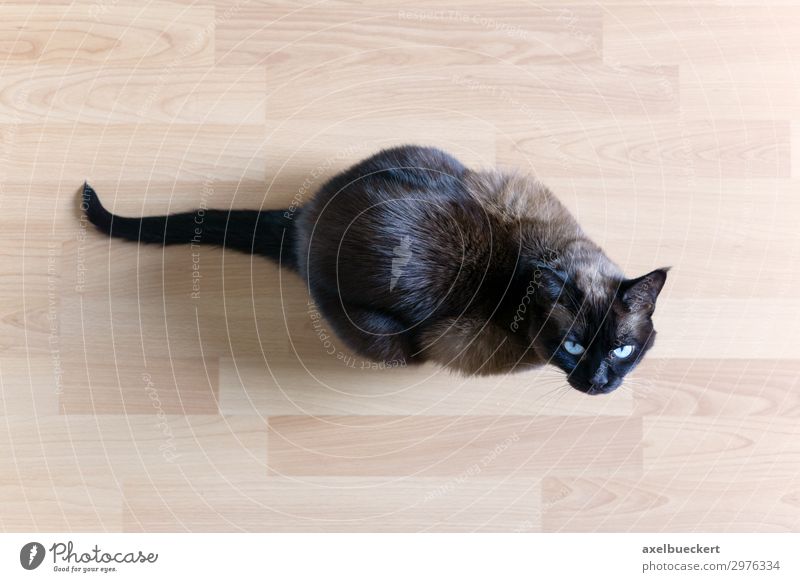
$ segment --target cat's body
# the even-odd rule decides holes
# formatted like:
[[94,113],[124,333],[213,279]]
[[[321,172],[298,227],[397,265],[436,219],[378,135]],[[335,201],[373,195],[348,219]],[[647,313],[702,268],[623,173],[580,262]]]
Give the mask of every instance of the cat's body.
[[[587,237],[563,205],[540,183],[525,176],[469,170],[449,155],[436,149],[409,146],[383,151],[330,179],[311,201],[296,211],[207,211],[199,227],[194,213],[137,219],[115,217],[107,213],[87,185],[84,202],[90,220],[111,235],[144,242],[187,243],[199,237],[200,242],[222,244],[273,258],[298,271],[306,281],[315,304],[336,332],[355,351],[374,360],[416,363],[430,360],[468,374],[490,374],[514,371],[551,362],[567,372],[571,385],[590,394],[612,391],[652,344],[654,333],[650,317],[667,272],[661,269],[637,280],[626,280],[619,268]],[[636,352],[620,359],[628,345]]]

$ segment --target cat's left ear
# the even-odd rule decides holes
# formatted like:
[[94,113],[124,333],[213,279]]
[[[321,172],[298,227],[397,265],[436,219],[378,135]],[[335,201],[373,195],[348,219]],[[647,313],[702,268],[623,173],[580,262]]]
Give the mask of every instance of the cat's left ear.
[[667,273],[670,267],[655,270],[641,277],[624,281],[620,289],[622,302],[630,312],[644,312],[649,315],[654,312],[656,300],[666,281]]

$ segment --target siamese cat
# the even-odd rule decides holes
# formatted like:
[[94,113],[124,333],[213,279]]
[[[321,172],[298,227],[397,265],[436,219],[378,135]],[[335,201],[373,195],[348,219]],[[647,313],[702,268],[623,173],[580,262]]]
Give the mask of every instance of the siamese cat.
[[443,151],[428,147],[406,146],[384,150],[329,179],[310,201],[298,208],[260,211],[209,210],[194,212],[139,218],[117,217],[106,210],[89,184],[84,185],[82,207],[89,220],[107,235],[145,243],[172,244],[202,243],[218,245],[271,258],[302,276],[316,305],[335,332],[354,352],[376,361],[400,361],[410,364],[432,361],[467,375],[502,374],[551,363],[561,369],[572,387],[587,394],[606,394],[616,389],[652,346],[656,335],[652,320],[657,297],[666,281],[667,267],[630,280],[586,235],[573,217],[543,184],[521,174],[471,170]]

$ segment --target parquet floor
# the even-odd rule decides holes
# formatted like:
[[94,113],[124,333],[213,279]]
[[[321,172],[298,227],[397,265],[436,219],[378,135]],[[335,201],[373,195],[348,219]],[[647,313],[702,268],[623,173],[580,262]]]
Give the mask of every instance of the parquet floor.
[[[410,1],[41,0],[0,4],[0,530],[15,531],[779,531],[800,529],[799,247],[800,166],[800,7],[789,2],[587,1]],[[442,146],[473,166],[514,166],[534,172],[560,195],[584,226],[632,276],[666,264],[674,266],[657,311],[658,345],[623,390],[599,399],[563,390],[556,371],[464,381],[434,367],[379,370],[350,355],[336,338],[320,340],[302,282],[267,262],[219,249],[148,248],[105,239],[80,220],[76,195],[85,178],[118,213],[136,215],[207,207],[277,208],[305,198],[332,173],[381,148],[408,142]]]

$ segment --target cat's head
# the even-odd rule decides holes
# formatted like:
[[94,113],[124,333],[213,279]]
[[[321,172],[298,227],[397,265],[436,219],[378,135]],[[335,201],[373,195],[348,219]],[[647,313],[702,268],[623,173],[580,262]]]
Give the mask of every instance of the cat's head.
[[537,292],[541,316],[531,323],[531,332],[534,347],[540,355],[565,372],[570,385],[580,391],[589,394],[606,394],[620,386],[624,378],[640,361],[653,344],[656,335],[651,318],[654,312],[657,298],[665,284],[668,268],[656,270],[636,279],[603,278],[589,283],[571,278],[558,270],[541,269]]

